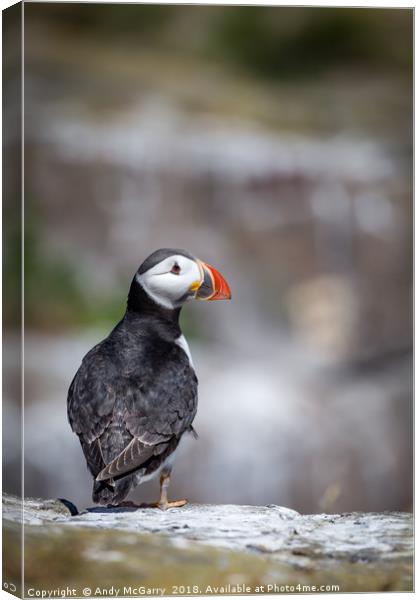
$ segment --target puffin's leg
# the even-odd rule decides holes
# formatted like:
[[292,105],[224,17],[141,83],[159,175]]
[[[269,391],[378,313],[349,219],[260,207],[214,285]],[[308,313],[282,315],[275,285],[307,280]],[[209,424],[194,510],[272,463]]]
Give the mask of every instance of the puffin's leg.
[[167,510],[169,508],[181,507],[188,503],[187,499],[185,499],[174,501],[168,501],[167,493],[170,482],[170,477],[171,471],[167,469],[163,469],[160,475],[160,485],[161,493],[159,501],[156,506],[163,510]]

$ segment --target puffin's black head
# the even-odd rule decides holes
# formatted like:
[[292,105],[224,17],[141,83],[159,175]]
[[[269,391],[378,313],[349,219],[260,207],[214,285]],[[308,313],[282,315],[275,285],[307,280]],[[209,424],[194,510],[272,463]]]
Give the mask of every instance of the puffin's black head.
[[179,309],[185,301],[192,298],[206,300],[231,299],[231,294],[228,284],[217,270],[183,250],[175,249],[160,249],[151,254],[140,266],[134,278],[130,294],[134,293],[133,287],[140,286],[151,300],[167,309]]

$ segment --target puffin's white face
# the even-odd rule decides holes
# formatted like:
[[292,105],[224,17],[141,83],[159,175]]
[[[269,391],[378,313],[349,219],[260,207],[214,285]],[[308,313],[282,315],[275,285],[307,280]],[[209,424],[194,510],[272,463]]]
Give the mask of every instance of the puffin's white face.
[[203,276],[202,267],[194,260],[182,255],[174,255],[166,258],[145,272],[136,276],[138,281],[153,300],[166,308],[172,309],[179,305],[186,300],[194,297],[195,293],[201,285],[203,281]]

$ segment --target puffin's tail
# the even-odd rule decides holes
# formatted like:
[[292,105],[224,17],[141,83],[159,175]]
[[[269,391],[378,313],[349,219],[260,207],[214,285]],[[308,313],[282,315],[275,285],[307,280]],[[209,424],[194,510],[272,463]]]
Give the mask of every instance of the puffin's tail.
[[106,481],[94,481],[92,497],[93,502],[103,505],[117,505],[123,501],[131,489],[131,477],[128,477],[110,484],[110,480]]
[[93,488],[92,498],[93,502],[98,503],[102,505],[106,505],[112,503],[112,500],[115,494],[115,490],[114,486],[109,484],[105,482],[100,482],[94,481]]

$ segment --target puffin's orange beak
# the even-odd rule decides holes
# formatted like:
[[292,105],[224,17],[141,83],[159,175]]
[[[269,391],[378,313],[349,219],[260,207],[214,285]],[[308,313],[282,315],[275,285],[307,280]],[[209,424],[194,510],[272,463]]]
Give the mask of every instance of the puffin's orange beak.
[[231,299],[231,292],[228,284],[221,274],[213,267],[202,261],[196,260],[202,273],[202,282],[197,287],[195,297],[197,299],[212,301],[215,300]]

